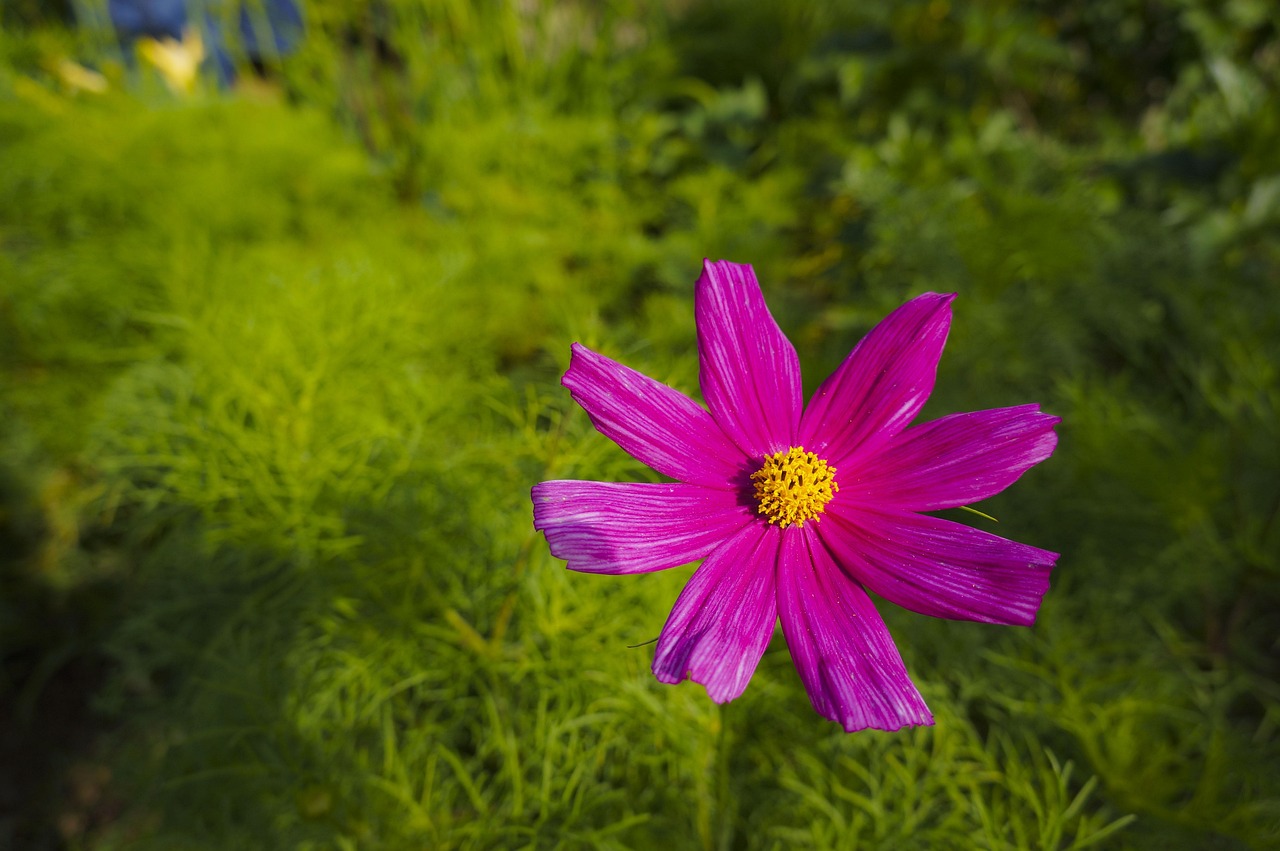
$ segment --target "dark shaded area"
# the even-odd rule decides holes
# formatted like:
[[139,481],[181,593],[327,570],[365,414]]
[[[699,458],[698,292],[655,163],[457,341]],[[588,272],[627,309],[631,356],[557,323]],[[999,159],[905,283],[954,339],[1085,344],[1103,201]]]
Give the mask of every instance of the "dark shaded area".
[[111,769],[99,760],[98,741],[115,723],[95,712],[91,702],[110,674],[111,660],[102,645],[119,613],[122,583],[117,579],[88,580],[59,590],[40,577],[41,567],[61,554],[49,550],[67,544],[80,550],[81,557],[91,557],[96,545],[89,541],[58,541],[47,517],[32,509],[40,503],[29,483],[0,468],[0,583],[4,588],[0,610],[0,846],[18,849],[55,849],[113,821],[122,807],[110,790]]
[[21,27],[34,27],[43,25],[58,24],[68,25],[74,23],[74,13],[72,0],[11,0],[0,7],[0,23],[10,26]]

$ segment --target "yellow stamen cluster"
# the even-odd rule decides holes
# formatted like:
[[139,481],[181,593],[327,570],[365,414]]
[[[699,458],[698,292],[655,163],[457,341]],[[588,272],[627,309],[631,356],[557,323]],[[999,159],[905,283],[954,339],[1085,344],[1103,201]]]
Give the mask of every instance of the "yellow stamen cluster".
[[834,477],[836,470],[816,455],[799,447],[791,447],[788,451],[766,456],[760,469],[751,475],[759,513],[771,523],[784,528],[794,525],[803,526],[804,522],[822,514],[838,488]]

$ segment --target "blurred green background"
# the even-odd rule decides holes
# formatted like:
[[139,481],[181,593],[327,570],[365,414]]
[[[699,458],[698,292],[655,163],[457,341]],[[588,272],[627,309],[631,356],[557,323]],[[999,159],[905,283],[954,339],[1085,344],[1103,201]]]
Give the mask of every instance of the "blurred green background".
[[[0,32],[0,849],[761,849],[1280,848],[1280,7],[1264,0],[974,0],[780,3],[761,0],[308,0],[306,36],[292,55],[242,70],[232,90],[204,78],[176,94],[152,65],[122,51],[107,26],[105,0],[3,0]],[[655,638],[691,567],[637,578],[569,575],[532,530],[528,488],[544,478],[648,479],[653,475],[596,433],[557,383],[575,339],[691,393],[697,388],[691,293],[703,256],[752,263],[813,388],[879,317],[922,290],[958,292],[954,328],[927,416],[1035,401],[1062,418],[1058,453],[1015,486],[963,520],[1063,554],[1038,624],[1029,630],[937,621],[881,606],[911,671],[938,718],[934,729],[847,735],[813,713],[779,635],[742,699],[717,708],[697,685],[659,686],[647,671]]]

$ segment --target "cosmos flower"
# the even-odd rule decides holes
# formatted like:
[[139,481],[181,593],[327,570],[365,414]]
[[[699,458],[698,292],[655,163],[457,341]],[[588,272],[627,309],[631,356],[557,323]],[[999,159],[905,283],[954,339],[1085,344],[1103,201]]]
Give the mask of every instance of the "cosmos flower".
[[798,355],[769,312],[751,265],[706,261],[694,295],[704,408],[685,395],[576,343],[563,382],[602,434],[674,483],[543,482],[532,489],[535,526],[570,569],[591,573],[626,574],[655,571],[703,559],[674,605],[658,640],[652,671],[664,684],[694,679],[720,704],[742,694],[780,620],[789,650],[816,712],[850,730],[932,724],[932,719],[867,591],[919,614],[1018,626],[1032,624],[1058,554],[1007,540],[968,526],[922,513],[968,505],[1002,491],[1054,451],[1058,418],[1041,413],[1037,404],[958,414],[911,426],[930,394],[950,324],[952,295],[926,293],[904,304],[873,328],[804,406]]

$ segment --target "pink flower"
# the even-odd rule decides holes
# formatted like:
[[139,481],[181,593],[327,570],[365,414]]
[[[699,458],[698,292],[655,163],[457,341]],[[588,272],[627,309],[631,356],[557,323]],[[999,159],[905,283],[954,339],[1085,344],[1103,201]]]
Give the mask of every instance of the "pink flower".
[[920,512],[968,505],[1005,489],[1055,449],[1058,418],[1041,413],[1037,404],[953,415],[909,427],[932,391],[951,316],[952,295],[926,293],[902,305],[871,331],[803,406],[798,356],[767,309],[751,265],[706,261],[695,291],[701,389],[709,411],[681,393],[575,343],[563,382],[600,432],[674,483],[543,482],[532,489],[535,528],[545,533],[552,553],[576,571],[617,574],[654,571],[704,559],[680,595],[659,637],[652,670],[661,682],[699,681],[715,702],[728,702],[743,693],[780,619],[786,641],[815,710],[850,731],[871,727],[890,730],[934,721],[866,590],[913,611],[937,617],[1017,625],[1032,624],[1058,555]]

